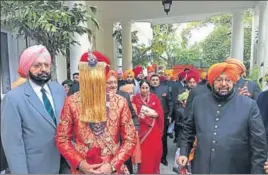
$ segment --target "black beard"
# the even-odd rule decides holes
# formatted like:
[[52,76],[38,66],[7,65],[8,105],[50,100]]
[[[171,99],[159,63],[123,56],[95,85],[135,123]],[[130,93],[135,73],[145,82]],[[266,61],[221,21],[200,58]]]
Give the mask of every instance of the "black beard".
[[47,73],[47,75],[45,77],[40,75],[36,76],[34,75],[30,72],[29,71],[29,76],[32,81],[38,85],[42,86],[48,82],[51,78],[51,74],[49,73]]
[[212,93],[215,98],[220,101],[224,101],[227,100],[234,95],[234,88],[231,89],[231,91],[229,91],[226,95],[222,95],[217,92],[216,91],[214,87],[212,87]]
[[129,84],[134,84],[135,86],[135,82],[134,79],[132,80],[128,80],[126,81],[128,85]]
[[142,79],[137,77],[136,79],[138,82],[142,81],[140,80]]

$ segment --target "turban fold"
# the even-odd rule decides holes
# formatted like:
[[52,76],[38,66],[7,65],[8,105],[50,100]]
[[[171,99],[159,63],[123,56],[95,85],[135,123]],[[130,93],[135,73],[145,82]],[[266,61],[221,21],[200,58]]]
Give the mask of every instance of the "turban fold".
[[113,76],[117,79],[118,79],[118,75],[114,70],[110,70],[107,75],[107,79],[108,79],[112,76]]
[[45,46],[41,45],[35,45],[30,47],[29,47],[23,51],[20,57],[18,72],[21,77],[26,78],[28,75],[30,69],[33,64],[38,58],[42,57],[46,59],[50,64],[51,62],[51,57],[48,51]]
[[177,80],[177,76],[179,76],[177,74],[173,74],[171,77],[171,79],[172,81]]
[[155,72],[155,69],[151,66],[147,66],[147,72],[148,74],[152,72]]
[[126,80],[130,74],[134,79],[135,74],[134,73],[131,69],[129,69],[125,71],[123,75],[123,79]]
[[95,52],[87,52],[82,55],[80,61],[80,63],[84,62],[85,63],[89,63],[89,57],[92,56],[94,56],[91,58],[96,59],[97,62],[100,63],[104,63],[106,64],[105,69],[106,75],[107,75],[110,69],[110,62],[109,58],[104,55],[101,53],[97,51],[93,51]]
[[180,80],[185,79],[187,77],[187,73],[184,71],[180,73],[179,72],[179,76],[178,74]]
[[207,75],[207,72],[201,72],[200,77],[202,80],[205,80]]
[[173,75],[173,69],[168,69],[164,71],[164,75],[170,77]]
[[142,66],[138,66],[134,68],[133,71],[135,75],[136,78],[138,75],[143,73],[143,69]]
[[155,70],[157,70],[158,67],[157,64],[152,64],[152,68]]
[[239,71],[237,70],[235,65],[231,64],[229,64],[224,62],[222,63],[218,63],[213,65],[209,68],[207,76],[209,84],[212,85],[213,85],[214,81],[223,73],[226,74],[229,79],[235,83],[238,81],[239,77]]
[[187,74],[186,81],[190,81],[192,78],[198,83],[200,80],[200,78],[197,72],[193,71],[194,70],[189,70]]
[[107,121],[106,112],[106,94],[107,96],[106,81],[107,83],[106,77],[109,71],[110,67],[110,60],[104,55],[97,51],[92,52],[87,52],[82,54],[79,65],[79,83],[80,87],[81,105],[81,113],[79,118],[82,122],[91,123],[98,123]]
[[244,75],[242,74],[247,75],[245,74],[246,72],[246,68],[242,61],[239,60],[234,58],[227,58],[225,62],[229,64],[231,64],[235,65],[238,70],[240,73],[240,75]]

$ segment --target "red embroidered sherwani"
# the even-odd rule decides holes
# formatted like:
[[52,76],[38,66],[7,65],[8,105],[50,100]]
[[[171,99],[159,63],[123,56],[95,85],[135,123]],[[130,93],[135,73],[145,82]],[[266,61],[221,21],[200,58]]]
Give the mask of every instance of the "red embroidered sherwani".
[[[104,133],[100,136],[95,136],[89,127],[87,123],[79,121],[79,116],[81,112],[81,107],[80,94],[79,92],[71,96],[66,99],[64,107],[62,111],[60,120],[56,135],[56,144],[59,150],[71,166],[71,172],[74,174],[79,174],[83,173],[78,170],[79,163],[86,158],[87,153],[90,148],[96,147],[101,148],[101,157],[105,163],[110,163],[117,171],[117,173],[127,173],[126,167],[124,166],[124,162],[131,156],[135,148],[136,144],[136,133],[134,125],[128,105],[126,100],[122,97],[115,94],[110,95],[110,104],[109,117],[108,117]],[[122,140],[121,145],[119,142],[120,136]]]

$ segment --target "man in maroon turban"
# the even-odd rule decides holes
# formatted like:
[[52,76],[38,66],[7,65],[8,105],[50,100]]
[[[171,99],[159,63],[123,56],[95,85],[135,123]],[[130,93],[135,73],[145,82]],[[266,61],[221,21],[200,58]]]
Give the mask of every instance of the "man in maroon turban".
[[264,174],[264,169],[263,167],[266,160],[266,138],[264,125],[257,105],[255,101],[245,96],[238,95],[234,90],[234,86],[237,82],[239,77],[239,73],[234,65],[226,63],[220,63],[212,65],[208,71],[208,81],[211,87],[211,92],[202,94],[195,97],[190,111],[184,123],[184,127],[180,147],[180,156],[177,157],[177,162],[181,167],[187,164],[188,158],[194,142],[197,137],[197,146],[195,152],[195,157],[193,161],[192,172],[194,174]]
[[135,79],[139,82],[140,82],[140,80],[144,79],[143,69],[142,66],[136,66],[133,70],[133,71],[135,75]]
[[196,87],[200,80],[200,77],[198,73],[192,70],[189,70],[186,77],[186,85],[189,90],[190,90]]

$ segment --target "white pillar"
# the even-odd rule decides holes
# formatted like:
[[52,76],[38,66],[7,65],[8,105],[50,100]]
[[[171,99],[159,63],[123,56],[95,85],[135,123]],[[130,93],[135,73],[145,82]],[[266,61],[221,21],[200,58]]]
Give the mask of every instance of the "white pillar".
[[[260,15],[259,22],[259,33],[258,58],[258,65],[260,66],[260,74],[259,73],[260,77],[259,78],[263,77],[263,87],[264,87],[266,83],[264,80],[265,73],[268,72],[268,2],[266,1],[261,1],[259,4]],[[263,66],[261,66],[260,65],[262,64],[263,62]]]
[[[71,78],[73,73],[78,72],[78,66],[81,56],[83,53],[88,51],[92,47],[90,41],[89,43],[88,34],[80,35],[76,33],[74,36],[74,39],[80,43],[80,45],[71,45],[70,48],[70,66]],[[68,1],[68,4],[69,8],[72,8],[75,3],[80,3],[84,5],[86,5],[86,1]],[[80,25],[87,26],[87,24],[86,24],[82,24]]]
[[259,13],[258,8],[255,8],[251,10],[252,16],[253,16],[252,19],[252,24],[251,41],[251,48],[250,65],[250,73],[252,73],[253,68],[256,68],[257,64],[256,47],[256,43],[257,31],[259,23]]
[[113,22],[107,22],[103,23],[103,28],[104,32],[103,33],[103,37],[104,41],[103,42],[104,50],[104,54],[110,59],[111,65],[111,69],[115,70],[116,66],[116,64],[114,54],[114,46],[113,29]]
[[117,71],[119,65],[118,62],[118,44],[116,39],[114,36],[113,40],[114,46],[113,44],[114,48],[114,57],[115,65],[114,69]]
[[132,69],[132,46],[131,29],[131,23],[129,22],[123,22],[122,25],[122,53],[123,61],[122,59],[123,70],[130,69]]
[[243,61],[244,43],[244,24],[243,20],[244,15],[244,11],[238,11],[233,14],[232,27],[232,34],[231,51],[231,57],[237,58],[238,59],[242,61]]
[[267,22],[268,18],[267,15],[268,11],[267,6],[267,2],[262,2],[264,1],[260,2],[258,7],[259,7],[260,14],[259,15],[259,34],[258,41],[257,60],[257,64],[260,69],[259,76],[259,78],[263,77],[264,73],[264,66],[261,66],[267,58],[265,55],[266,50],[265,46],[267,43],[267,32],[268,34],[267,29],[268,31]]

